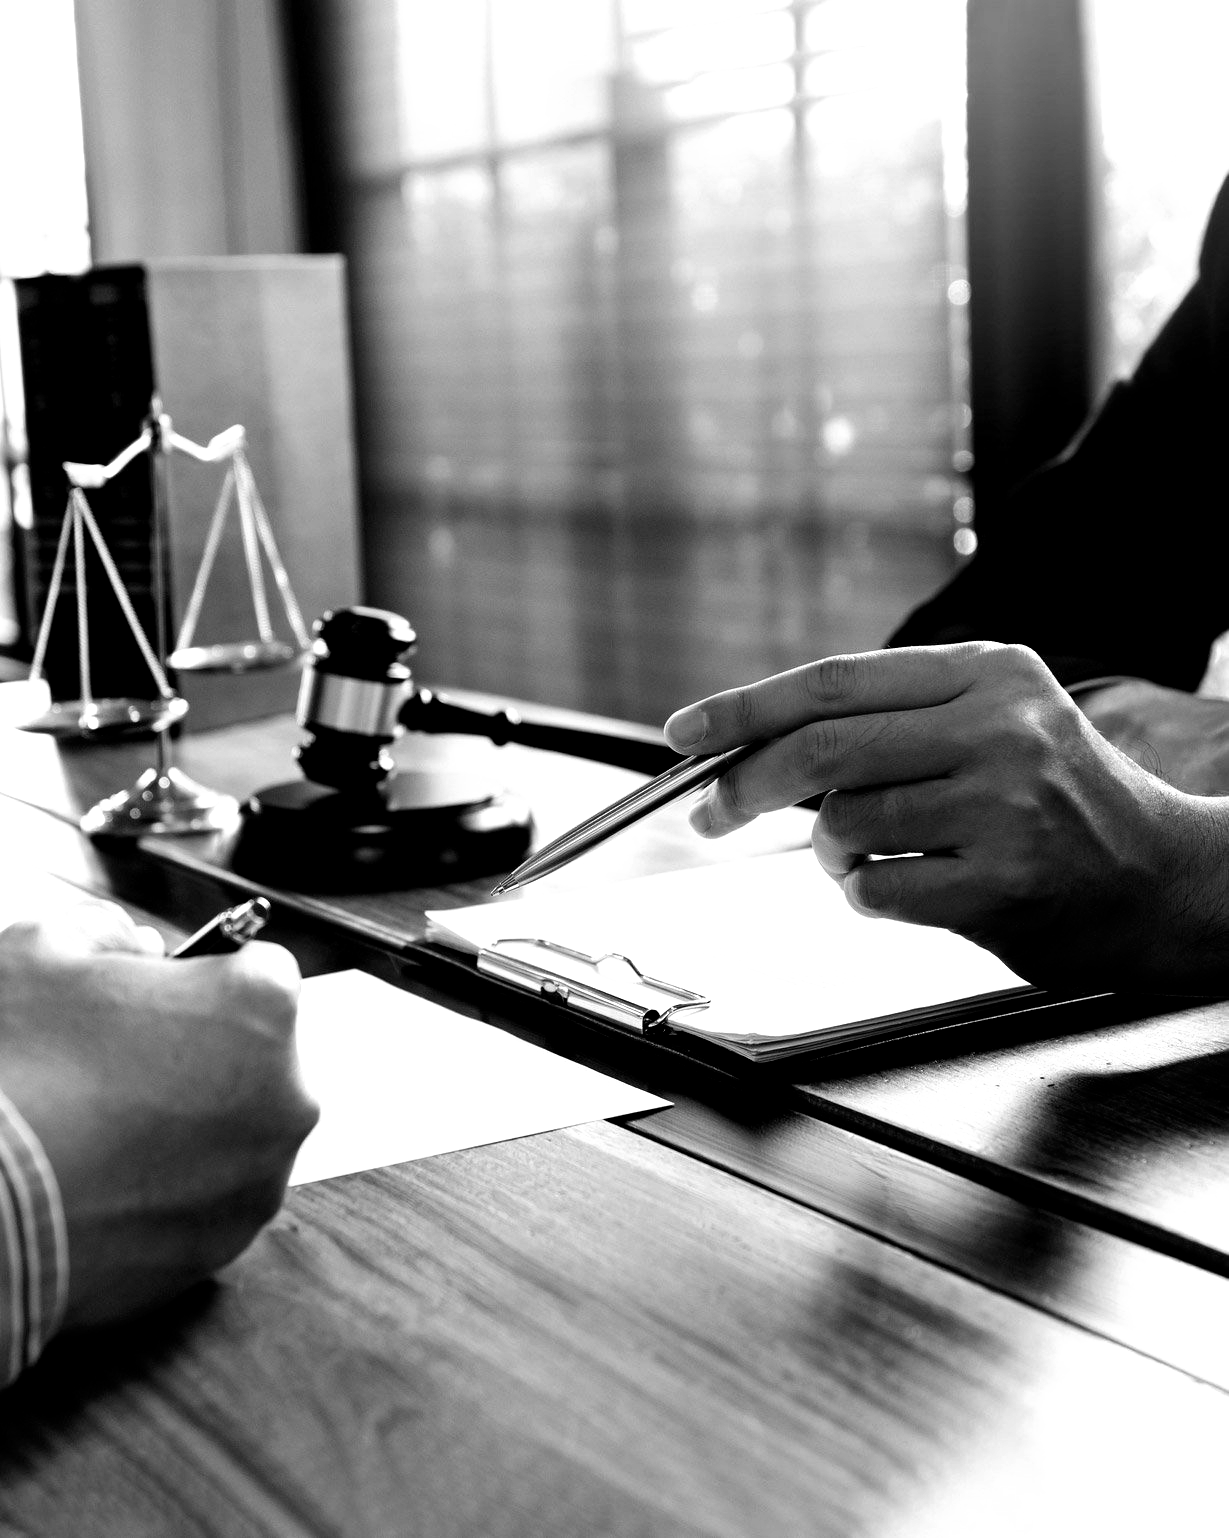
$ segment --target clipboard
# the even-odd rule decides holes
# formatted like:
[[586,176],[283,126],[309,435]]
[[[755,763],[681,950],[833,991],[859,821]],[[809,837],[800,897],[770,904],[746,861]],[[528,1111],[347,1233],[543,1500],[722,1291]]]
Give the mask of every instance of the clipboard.
[[671,1024],[685,1012],[706,1010],[712,1002],[707,996],[643,973],[629,957],[615,951],[595,956],[557,942],[531,937],[504,937],[477,952],[478,971],[552,1002],[574,1009],[589,1019],[641,1035]]
[[476,907],[429,912],[428,948],[452,961],[467,960],[478,974],[591,1024],[655,1042],[705,1062],[735,1069],[749,1065],[796,1065],[946,1027],[1038,1008],[1057,997],[1023,981],[990,954],[953,934],[856,915],[815,864],[809,849],[562,892],[542,891]]

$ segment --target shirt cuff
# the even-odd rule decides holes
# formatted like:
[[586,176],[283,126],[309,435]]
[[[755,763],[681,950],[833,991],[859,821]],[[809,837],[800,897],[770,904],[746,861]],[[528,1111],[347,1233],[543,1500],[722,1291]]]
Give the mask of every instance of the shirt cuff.
[[36,1360],[61,1323],[67,1303],[69,1264],[66,1220],[57,1179],[38,1138],[10,1100],[0,1090],[0,1387],[9,1383]]

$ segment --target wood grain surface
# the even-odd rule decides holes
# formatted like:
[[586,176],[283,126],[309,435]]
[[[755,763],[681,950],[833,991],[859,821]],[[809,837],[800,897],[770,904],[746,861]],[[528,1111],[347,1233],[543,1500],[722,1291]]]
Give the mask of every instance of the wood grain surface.
[[986,1174],[1015,1190],[1152,1244],[1170,1240],[1171,1251],[1229,1271],[1229,1002],[1212,1000],[1119,998],[1109,1007],[1087,1010],[1089,1029],[1000,1046],[965,1032],[963,1049],[933,1062],[917,1062],[831,1079],[810,1088],[816,1110],[873,1133],[977,1178]]
[[[0,1535],[495,1535],[857,1535],[960,1538],[962,1534],[1224,1532],[1220,1470],[1229,1417],[1222,1240],[1217,1006],[1139,1001],[1056,1018],[1054,1040],[948,1047],[944,1058],[847,1067],[818,1086],[762,1088],[699,1074],[633,1041],[577,1037],[564,1048],[677,1096],[678,1106],[631,1129],[596,1125],[296,1189],[271,1228],[216,1282],[128,1329],[62,1340],[0,1404]],[[182,928],[194,927],[232,883],[191,840],[94,847],[69,819],[144,766],[148,743],[74,749],[19,735],[1,762],[0,838],[86,889],[113,893]],[[341,964],[369,920],[373,967],[386,931],[398,950],[441,890],[360,898],[341,930],[328,909],[291,906],[289,939],[309,971]],[[181,745],[180,760],[198,778],[238,793],[284,776],[294,730],[236,727]],[[505,755],[559,818],[624,773],[525,752]],[[677,828],[617,854],[634,868],[675,859]],[[486,1013],[533,1038],[532,1021]]]
[[1229,1427],[1229,1396],[617,1127],[598,1125],[298,1189],[273,1227],[213,1285],[148,1324],[90,1342],[65,1339],[0,1406],[0,1531],[14,1535],[369,1535],[729,1535],[908,1535],[1223,1532],[1221,1459]]
[[685,1097],[666,1109],[633,1119],[629,1124],[647,1138],[692,1154],[1021,1301],[1229,1390],[1229,1280],[1212,1264],[1177,1259],[1163,1248],[1113,1234],[1002,1192],[864,1136],[787,1108],[761,1106],[758,1115]]

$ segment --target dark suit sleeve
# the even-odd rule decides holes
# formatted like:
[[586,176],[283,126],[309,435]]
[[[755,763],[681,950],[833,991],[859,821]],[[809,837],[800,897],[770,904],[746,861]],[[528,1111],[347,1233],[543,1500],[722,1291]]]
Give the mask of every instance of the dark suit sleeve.
[[1127,381],[1116,385],[1067,453],[1023,482],[999,507],[978,511],[978,551],[947,587],[911,614],[889,640],[893,646],[980,639],[1022,642],[1038,651],[1065,685],[1104,675],[1130,674],[1184,690],[1197,687],[1213,639],[1229,625],[1229,185],[1226,181],[1213,210],[1202,250],[1198,278]]

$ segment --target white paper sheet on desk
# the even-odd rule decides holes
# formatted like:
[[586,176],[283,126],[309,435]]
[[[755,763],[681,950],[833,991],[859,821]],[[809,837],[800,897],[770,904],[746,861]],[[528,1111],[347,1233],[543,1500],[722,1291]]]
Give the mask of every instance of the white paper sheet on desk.
[[309,978],[303,985],[296,1036],[306,1084],[321,1104],[321,1120],[302,1146],[290,1178],[295,1185],[574,1125],[660,1108],[670,1103],[358,971]]

